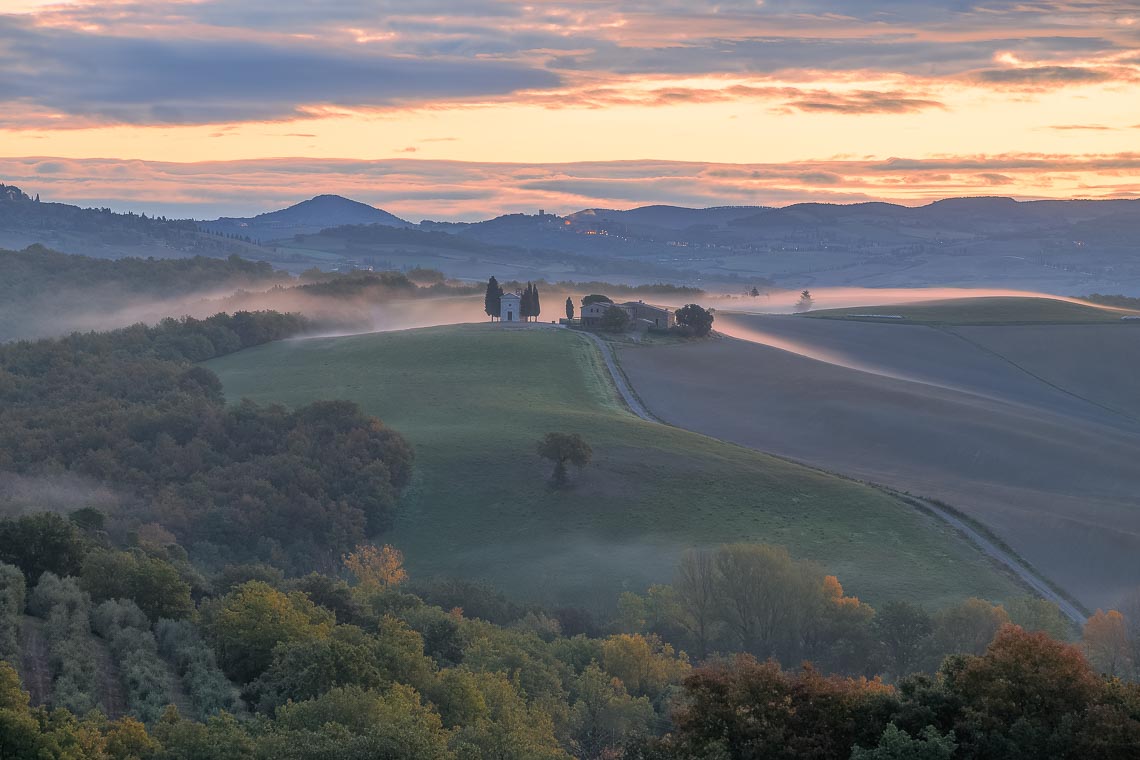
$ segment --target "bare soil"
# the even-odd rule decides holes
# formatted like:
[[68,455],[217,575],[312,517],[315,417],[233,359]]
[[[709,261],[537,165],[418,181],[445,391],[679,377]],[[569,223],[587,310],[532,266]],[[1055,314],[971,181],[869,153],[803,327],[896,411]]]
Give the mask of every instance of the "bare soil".
[[52,679],[50,668],[46,636],[43,631],[44,621],[32,616],[25,616],[21,632],[21,639],[23,654],[20,673],[24,688],[30,694],[30,703],[34,706],[44,705],[50,700]]
[[620,364],[648,411],[671,424],[946,503],[984,524],[1049,578],[1091,607],[1112,605],[1140,580],[1140,424],[1133,418],[1140,361],[1140,332],[1114,325],[943,328],[722,314],[717,314],[717,329],[772,345],[736,340],[707,341],[683,346],[621,349]]

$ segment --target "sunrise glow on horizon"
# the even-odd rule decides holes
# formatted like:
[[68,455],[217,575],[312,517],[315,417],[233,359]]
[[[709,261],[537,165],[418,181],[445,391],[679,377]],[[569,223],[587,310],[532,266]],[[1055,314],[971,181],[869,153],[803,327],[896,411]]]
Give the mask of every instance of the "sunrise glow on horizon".
[[0,0],[0,58],[9,77],[0,90],[0,179],[54,200],[195,216],[268,210],[326,191],[354,197],[411,218],[468,219],[537,208],[566,212],[593,206],[622,207],[658,203],[699,206],[883,200],[915,205],[948,196],[1001,195],[1022,198],[1131,198],[1140,194],[1140,2],[1011,2],[945,3],[746,0],[715,2],[445,0],[314,3],[297,0],[157,0],[151,3]]

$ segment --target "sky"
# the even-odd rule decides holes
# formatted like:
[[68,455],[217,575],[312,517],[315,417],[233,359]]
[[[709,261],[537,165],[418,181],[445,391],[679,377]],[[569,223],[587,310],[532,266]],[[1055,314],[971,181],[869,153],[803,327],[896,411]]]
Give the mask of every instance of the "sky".
[[565,213],[588,207],[624,208],[655,203],[700,206],[887,200],[914,205],[949,196],[1004,195],[1020,198],[1140,196],[1140,0],[993,0],[989,2],[909,0],[325,0],[0,0],[0,180],[51,200],[200,218],[258,213],[324,193],[344,194],[412,219],[473,219],[520,211]]

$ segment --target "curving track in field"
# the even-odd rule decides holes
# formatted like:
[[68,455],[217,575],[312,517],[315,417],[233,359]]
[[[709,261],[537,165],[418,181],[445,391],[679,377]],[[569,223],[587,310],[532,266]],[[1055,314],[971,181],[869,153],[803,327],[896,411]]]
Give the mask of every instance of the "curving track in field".
[[[984,555],[1005,568],[1036,594],[1057,604],[1063,613],[1076,624],[1081,625],[1087,620],[1084,611],[1065,594],[1060,591],[1051,580],[970,519],[939,502],[902,493],[860,473],[838,473],[815,462],[741,440],[737,436],[727,438],[748,447],[787,458],[805,466],[812,467],[840,476],[856,477],[867,484],[889,493],[949,525],[977,547]],[[671,419],[667,409],[660,406],[661,416],[655,415],[635,390],[625,372],[619,366],[611,343],[590,333],[579,333],[592,342],[598,349],[612,380],[615,390],[633,414],[647,421],[677,425],[700,433],[719,436],[704,426]],[[663,349],[633,349],[628,355],[644,356],[649,352]],[[916,378],[895,378],[904,382],[915,382]],[[963,388],[966,393],[989,396],[974,389],[974,394]],[[858,371],[866,373],[869,369],[860,367]],[[1001,400],[989,398],[990,403]],[[664,351],[674,351],[679,349],[669,348]]]

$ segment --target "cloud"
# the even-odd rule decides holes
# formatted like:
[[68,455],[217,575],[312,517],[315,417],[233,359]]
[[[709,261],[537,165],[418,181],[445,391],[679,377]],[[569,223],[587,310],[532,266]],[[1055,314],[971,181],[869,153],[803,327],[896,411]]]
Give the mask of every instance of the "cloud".
[[789,100],[786,106],[802,111],[808,111],[850,114],[906,113],[934,109],[945,109],[945,105],[937,100],[911,97],[901,91],[882,92],[868,91],[860,91],[852,93],[813,93]]
[[[662,88],[650,98],[630,84],[654,77],[778,78],[806,89],[819,89],[824,81],[893,77],[923,82],[946,80],[973,87],[1059,87],[1132,78],[1139,61],[1135,31],[1119,23],[1133,3],[1052,0],[968,2],[837,0],[614,0],[546,0],[529,4],[516,0],[345,0],[331,4],[301,0],[216,0],[129,2],[80,0],[46,6],[34,14],[0,15],[0,70],[18,74],[0,78],[0,125],[73,128],[108,122],[164,125],[291,119],[313,114],[343,114],[343,110],[522,99],[550,107],[566,107],[566,101],[542,96],[572,85],[583,92],[568,102],[581,108],[628,101],[646,105],[760,97],[763,93],[689,86]],[[900,114],[944,107],[938,99],[902,91],[871,96],[810,97],[787,104],[792,109],[811,112]],[[1008,69],[993,66],[1002,55],[1021,62]],[[608,92],[598,82],[619,83]]]
[[333,46],[316,41],[264,42],[252,39],[186,39],[173,37],[133,38],[38,27],[16,18],[0,16],[0,69],[20,74],[0,79],[0,101],[27,103],[65,113],[113,123],[150,124],[204,124],[234,121],[286,119],[317,112],[323,107],[365,107],[504,94],[522,89],[552,87],[562,82],[557,74],[522,63],[451,58],[421,60],[378,54],[367,46]]
[[981,82],[1006,85],[1081,84],[1106,81],[1114,78],[1107,72],[1091,68],[1067,66],[1040,66],[1003,69],[991,69],[978,71],[972,75]]

